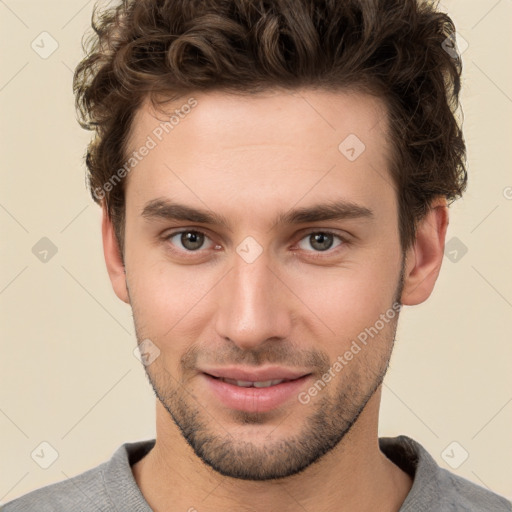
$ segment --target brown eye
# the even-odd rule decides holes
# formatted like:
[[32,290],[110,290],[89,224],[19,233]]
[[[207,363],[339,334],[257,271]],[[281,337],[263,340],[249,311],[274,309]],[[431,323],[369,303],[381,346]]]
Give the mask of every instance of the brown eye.
[[[313,248],[315,252],[321,252],[326,251],[341,244],[343,240],[338,235],[328,232],[321,231],[317,232],[312,232],[302,239],[299,245],[300,248],[306,250],[311,250],[308,248]],[[339,240],[338,244],[334,245],[335,239]],[[310,247],[305,247],[304,245],[308,245]]]
[[312,247],[320,251],[328,250],[333,244],[333,239],[332,235],[327,234],[323,233],[316,233],[310,235],[310,242]]
[[202,248],[205,244],[205,240],[207,240],[207,236],[203,233],[198,231],[190,230],[182,231],[173,233],[165,238],[180,249],[191,252],[196,251]]
[[180,241],[185,248],[189,250],[197,250],[203,245],[204,241],[204,235],[201,233],[190,231],[188,232],[183,232],[181,235]]

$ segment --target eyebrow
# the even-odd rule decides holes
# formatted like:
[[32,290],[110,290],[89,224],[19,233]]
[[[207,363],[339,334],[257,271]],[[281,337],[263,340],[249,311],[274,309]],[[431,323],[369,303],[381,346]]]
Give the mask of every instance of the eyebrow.
[[279,215],[272,227],[273,228],[281,224],[295,224],[334,220],[355,219],[371,219],[375,216],[372,210],[366,207],[347,200],[338,200],[316,205],[293,209]]
[[146,203],[142,211],[141,216],[149,220],[172,220],[187,221],[205,224],[220,225],[229,228],[229,221],[223,216],[208,210],[195,208],[168,200],[164,198],[157,198]]
[[[272,230],[279,225],[309,223],[332,220],[357,219],[374,219],[374,212],[366,207],[347,200],[337,200],[311,206],[292,209],[288,211],[279,213],[271,228]],[[171,201],[165,198],[158,198],[148,201],[140,214],[149,221],[168,220],[175,220],[222,226],[231,231],[231,223],[226,217],[207,209],[199,209]]]

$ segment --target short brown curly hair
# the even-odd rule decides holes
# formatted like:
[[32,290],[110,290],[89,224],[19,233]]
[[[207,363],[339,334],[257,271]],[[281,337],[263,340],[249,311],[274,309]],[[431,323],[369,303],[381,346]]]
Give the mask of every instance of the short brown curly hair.
[[[398,195],[400,239],[403,251],[414,242],[417,223],[424,217],[434,197],[443,196],[450,202],[462,195],[467,181],[465,145],[458,116],[462,65],[460,57],[453,50],[455,27],[448,15],[437,11],[436,3],[417,0],[123,0],[119,5],[99,10],[96,3],[92,17],[93,33],[84,44],[86,55],[75,70],[73,85],[80,125],[96,133],[85,156],[90,191],[96,203],[102,200],[95,191],[102,188],[126,160],[126,145],[134,114],[148,96],[154,105],[160,103],[157,98],[172,98],[196,91],[220,90],[248,94],[273,89],[295,90],[304,87],[340,91],[351,89],[379,96],[387,106],[393,151],[390,172]],[[124,182],[103,194],[122,254],[124,250],[125,202]]]

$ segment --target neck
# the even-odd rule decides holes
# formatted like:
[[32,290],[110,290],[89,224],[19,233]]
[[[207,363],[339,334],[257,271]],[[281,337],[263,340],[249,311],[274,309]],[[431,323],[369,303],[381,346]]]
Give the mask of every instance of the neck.
[[264,512],[273,509],[283,512],[294,512],[299,508],[312,511],[367,511],[398,512],[412,485],[412,478],[390,461],[379,449],[377,429],[380,388],[367,404],[350,431],[336,447],[300,473],[286,478],[268,481],[249,481],[231,478],[221,475],[202,462],[187,443],[163,406],[157,401],[157,433],[155,446],[148,455],[133,466],[134,477],[146,500],[155,512],[170,512],[186,510],[204,512],[219,512],[234,509],[241,511]]

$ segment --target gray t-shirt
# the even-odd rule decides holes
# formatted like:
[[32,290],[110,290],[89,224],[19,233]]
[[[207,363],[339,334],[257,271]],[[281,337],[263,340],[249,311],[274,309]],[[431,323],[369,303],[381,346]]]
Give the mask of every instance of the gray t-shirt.
[[[120,512],[152,512],[140,491],[132,474],[131,466],[143,457],[153,448],[155,440],[124,444],[117,449],[110,460],[73,478],[38,489],[10,502],[1,508],[2,512]],[[397,465],[413,477],[413,485],[399,512],[512,512],[512,504],[506,499],[446,470],[441,468],[421,445],[406,435],[393,438],[380,438],[379,442],[382,452]]]

